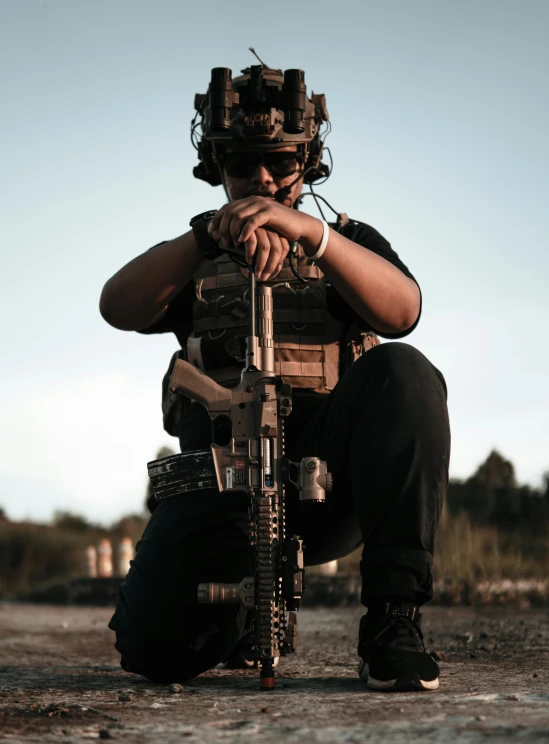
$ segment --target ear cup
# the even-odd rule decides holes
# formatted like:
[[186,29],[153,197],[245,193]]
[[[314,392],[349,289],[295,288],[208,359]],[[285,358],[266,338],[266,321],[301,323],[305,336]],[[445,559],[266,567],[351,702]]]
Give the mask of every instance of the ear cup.
[[304,178],[305,183],[311,184],[321,179],[329,176],[330,172],[329,166],[321,162],[322,146],[319,135],[317,134],[311,143],[310,150],[305,169],[312,167],[314,168]]
[[213,148],[210,142],[203,138],[198,145],[198,156],[200,161],[198,165],[193,168],[193,173],[194,177],[205,181],[213,186],[221,185],[222,182],[218,166],[214,159],[213,152]]
[[323,163],[319,163],[319,165],[307,175],[304,179],[306,183],[310,184],[315,182],[321,179],[326,178],[330,175],[330,167]]

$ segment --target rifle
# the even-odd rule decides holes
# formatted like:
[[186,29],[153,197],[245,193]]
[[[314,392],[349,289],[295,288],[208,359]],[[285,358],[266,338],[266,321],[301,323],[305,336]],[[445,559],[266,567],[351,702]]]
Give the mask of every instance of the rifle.
[[198,601],[202,603],[237,603],[250,610],[252,623],[252,651],[260,669],[260,688],[267,690],[275,687],[274,658],[295,652],[297,640],[297,612],[304,588],[303,540],[296,535],[287,536],[285,520],[285,482],[292,482],[298,490],[300,502],[323,503],[332,486],[332,477],[325,462],[316,457],[305,457],[298,463],[291,462],[284,454],[284,423],[292,409],[292,388],[275,371],[273,329],[273,305],[272,288],[262,284],[257,285],[253,269],[249,267],[249,323],[245,364],[238,385],[232,389],[223,387],[189,363],[180,359],[175,362],[169,386],[172,392],[185,395],[205,406],[214,425],[211,431],[231,431],[220,443],[214,441],[211,448],[216,481],[207,478],[208,468],[200,470],[200,453],[185,453],[149,463],[149,472],[157,500],[191,489],[188,485],[181,488],[181,470],[194,468],[194,487],[202,488],[214,485],[222,492],[245,492],[249,498],[249,543],[253,575],[244,577],[240,583],[206,583],[198,585]]

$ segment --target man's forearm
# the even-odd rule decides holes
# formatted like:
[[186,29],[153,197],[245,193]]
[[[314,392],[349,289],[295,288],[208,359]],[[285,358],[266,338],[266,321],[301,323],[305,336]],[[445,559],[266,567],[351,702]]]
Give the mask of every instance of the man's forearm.
[[100,302],[100,312],[108,323],[121,330],[140,330],[161,316],[168,304],[183,288],[191,279],[204,259],[197,245],[192,230],[183,235],[145,252],[128,263],[106,282],[102,292]]
[[[420,295],[418,285],[387,260],[362,246],[349,240],[330,228],[328,243],[324,253],[317,263],[327,278],[355,311],[370,325],[377,331],[391,333],[401,332],[411,327],[417,318],[420,307]],[[322,237],[322,222],[311,216],[306,222],[306,230],[301,241],[307,254],[313,255],[320,245]]]

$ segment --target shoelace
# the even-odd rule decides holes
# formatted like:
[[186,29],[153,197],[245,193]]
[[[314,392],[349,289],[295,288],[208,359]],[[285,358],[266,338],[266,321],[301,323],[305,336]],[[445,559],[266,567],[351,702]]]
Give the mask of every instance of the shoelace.
[[387,639],[387,645],[415,649],[419,643],[424,651],[424,639],[422,631],[418,623],[396,609],[392,609],[384,618],[379,631],[374,638],[374,642],[378,642],[383,637],[392,631],[392,638]]

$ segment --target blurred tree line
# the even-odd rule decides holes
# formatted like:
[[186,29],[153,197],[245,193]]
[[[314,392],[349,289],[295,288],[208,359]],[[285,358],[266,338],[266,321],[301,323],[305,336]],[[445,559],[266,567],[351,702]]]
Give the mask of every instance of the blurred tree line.
[[464,480],[452,479],[449,484],[442,522],[437,538],[434,565],[435,578],[450,580],[492,580],[525,578],[546,579],[549,574],[549,472],[545,473],[541,487],[535,488],[518,484],[513,464],[494,449],[471,477]]
[[548,534],[549,524],[549,471],[544,475],[542,487],[538,489],[528,486],[521,486],[517,484],[514,465],[494,449],[473,475],[464,481],[454,479],[450,481],[447,496],[447,511],[454,516],[466,511],[472,524],[492,525],[504,531],[528,531],[532,536]]
[[89,545],[97,546],[102,539],[109,538],[113,548],[113,564],[117,565],[119,544],[122,537],[130,536],[134,545],[142,533],[148,519],[144,514],[126,515],[108,528],[87,521],[84,517],[68,512],[56,512],[51,524],[37,524],[30,522],[15,523],[0,517],[0,599],[13,598],[34,590],[65,582],[71,578],[84,575],[85,551]]

